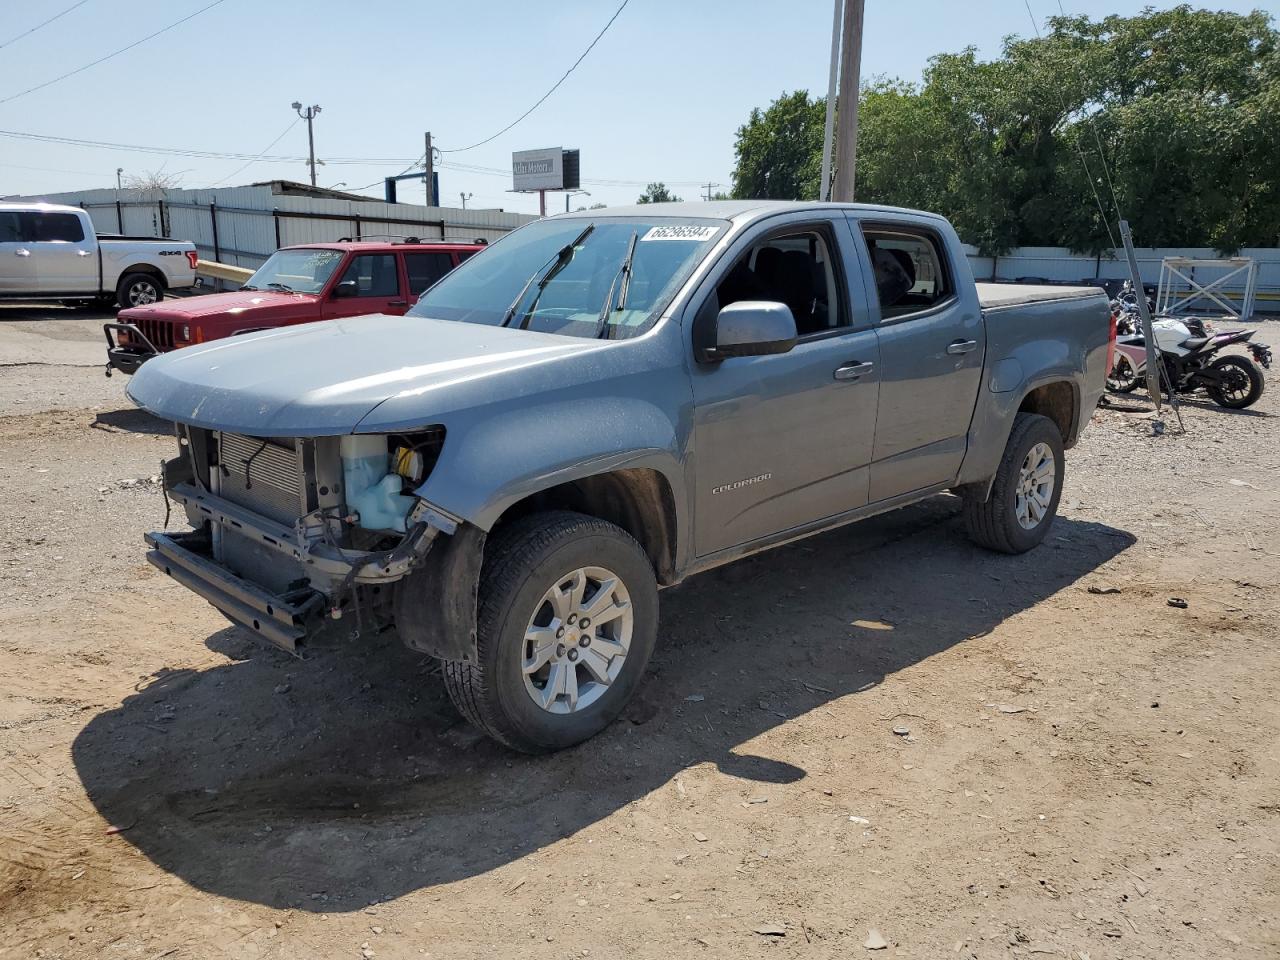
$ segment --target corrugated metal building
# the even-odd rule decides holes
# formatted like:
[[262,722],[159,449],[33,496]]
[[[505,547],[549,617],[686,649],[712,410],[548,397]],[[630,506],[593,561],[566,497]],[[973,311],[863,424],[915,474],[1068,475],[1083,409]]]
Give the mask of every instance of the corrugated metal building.
[[85,207],[99,232],[144,236],[166,235],[194,242],[202,258],[244,267],[256,267],[281,246],[347,239],[414,236],[422,239],[493,240],[538,217],[495,210],[433,207],[404,203],[395,204],[286,181],[274,181],[240,187],[151,191],[101,189],[11,198],[26,201],[40,200]]

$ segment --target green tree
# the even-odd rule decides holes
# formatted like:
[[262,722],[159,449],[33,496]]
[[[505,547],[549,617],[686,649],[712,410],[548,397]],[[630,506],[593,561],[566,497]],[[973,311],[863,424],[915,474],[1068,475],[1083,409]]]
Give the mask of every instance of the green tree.
[[732,196],[741,199],[818,199],[825,110],[825,98],[813,100],[804,89],[790,93],[784,93],[764,110],[753,109],[746,124],[738,129],[735,150],[737,161],[733,177]]
[[[1183,5],[1164,11],[1146,10],[1135,17],[1055,17],[1040,38],[1007,37],[999,57],[983,62],[972,49],[933,57],[919,85],[881,78],[864,86],[860,103],[857,199],[926,208],[948,215],[962,237],[988,254],[1000,254],[1017,245],[1062,245],[1090,253],[1111,248],[1121,213],[1128,218],[1141,245],[1213,246],[1225,251],[1280,242],[1280,154],[1275,144],[1280,126],[1280,37],[1267,14],[1214,12]],[[736,135],[735,197],[816,198],[825,103],[797,90],[752,113]]]
[[650,182],[645,190],[637,200],[639,204],[673,202],[680,202],[682,198],[672,194],[663,182]]

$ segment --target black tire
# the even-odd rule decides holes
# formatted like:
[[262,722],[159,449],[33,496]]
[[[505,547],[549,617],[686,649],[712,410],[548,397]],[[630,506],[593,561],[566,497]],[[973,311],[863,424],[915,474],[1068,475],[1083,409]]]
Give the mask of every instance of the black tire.
[[[533,514],[497,531],[486,546],[478,598],[477,661],[443,663],[443,675],[448,693],[462,714],[482,731],[509,747],[527,753],[545,753],[575,745],[599,733],[619,715],[640,684],[656,640],[658,612],[657,585],[652,565],[640,545],[617,525],[566,510]],[[620,672],[593,702],[571,713],[554,714],[536,704],[526,687],[522,663],[525,653],[525,631],[542,606],[544,593],[572,572],[589,566],[604,567],[616,575],[627,589],[634,618],[630,642]]]
[[163,301],[165,290],[163,282],[153,274],[136,272],[122,276],[116,290],[116,301],[121,309]]
[[[1016,418],[987,500],[965,497],[963,515],[968,536],[976,543],[991,550],[1012,554],[1024,553],[1037,545],[1044,539],[1056,515],[1064,478],[1064,462],[1062,437],[1056,424],[1045,416],[1019,412]],[[1054,482],[1048,505],[1038,523],[1032,528],[1023,527],[1017,516],[1017,498],[1023,464],[1034,447],[1041,443],[1047,445],[1054,459]]]
[[1208,387],[1207,392],[1214,401],[1225,408],[1236,409],[1246,408],[1257,402],[1263,394],[1265,386],[1265,377],[1259,365],[1247,356],[1237,354],[1223,355],[1212,362],[1210,369],[1233,380],[1236,389],[1224,390],[1217,386]]
[[1113,366],[1106,379],[1106,386],[1110,391],[1122,393],[1131,393],[1140,386],[1142,380],[1136,373],[1128,357],[1121,353],[1117,353]]

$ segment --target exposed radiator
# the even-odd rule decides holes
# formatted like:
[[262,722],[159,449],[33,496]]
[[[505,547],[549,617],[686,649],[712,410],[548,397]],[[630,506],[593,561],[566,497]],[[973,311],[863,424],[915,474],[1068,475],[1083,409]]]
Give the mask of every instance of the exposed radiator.
[[228,500],[278,521],[290,524],[305,512],[303,476],[294,441],[258,438],[222,432],[219,447],[220,494]]

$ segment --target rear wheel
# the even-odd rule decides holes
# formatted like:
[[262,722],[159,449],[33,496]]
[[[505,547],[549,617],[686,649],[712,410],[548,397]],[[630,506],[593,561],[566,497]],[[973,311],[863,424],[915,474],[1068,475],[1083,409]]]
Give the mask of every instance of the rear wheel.
[[1214,360],[1210,367],[1221,379],[1220,383],[1206,388],[1210,397],[1221,406],[1233,409],[1239,409],[1251,406],[1264,394],[1265,378],[1260,367],[1250,357],[1231,353]]
[[1129,358],[1122,353],[1117,353],[1112,369],[1106,379],[1106,387],[1114,392],[1130,393],[1137,389],[1140,384],[1140,380]]
[[117,287],[116,294],[116,301],[122,309],[131,307],[142,306],[164,300],[164,284],[153,275],[144,273],[132,273],[123,277]]
[[509,747],[529,753],[549,752],[577,744],[601,731],[618,716],[639,685],[656,639],[658,605],[656,577],[647,556],[633,538],[613,524],[580,514],[556,511],[528,516],[494,535],[487,547],[480,588],[476,662],[445,662],[443,672],[447,690],[460,711],[475,725]]
[[963,514],[967,531],[971,539],[989,549],[1014,554],[1028,551],[1043,540],[1056,515],[1064,473],[1062,437],[1055,423],[1042,415],[1019,413],[1016,418],[987,500],[966,497]]

